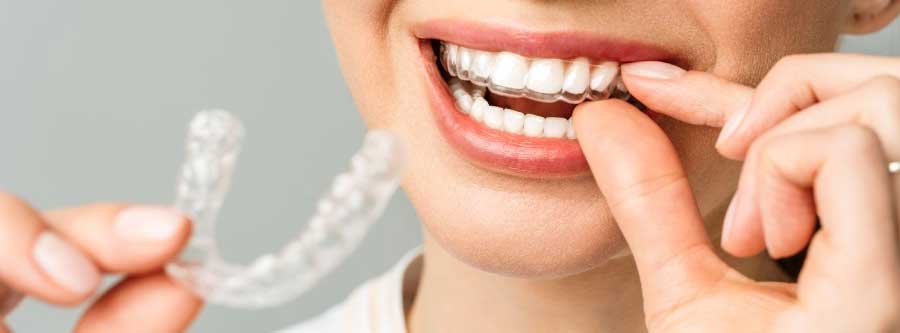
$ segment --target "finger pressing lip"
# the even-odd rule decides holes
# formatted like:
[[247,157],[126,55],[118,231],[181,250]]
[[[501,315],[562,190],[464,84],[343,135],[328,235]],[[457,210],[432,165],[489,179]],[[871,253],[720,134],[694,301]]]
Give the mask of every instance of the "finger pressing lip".
[[128,206],[120,204],[96,204],[53,211],[46,215],[53,228],[64,235],[89,255],[104,271],[122,273],[138,273],[156,270],[174,257],[186,242],[190,231],[190,225],[184,216],[171,208],[162,206]]

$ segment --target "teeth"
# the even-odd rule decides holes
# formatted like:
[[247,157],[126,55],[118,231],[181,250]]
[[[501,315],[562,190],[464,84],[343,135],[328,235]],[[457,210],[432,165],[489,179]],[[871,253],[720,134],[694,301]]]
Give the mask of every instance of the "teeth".
[[576,95],[584,93],[588,86],[590,79],[590,65],[588,59],[584,58],[578,58],[569,67],[565,75],[563,87],[563,91],[567,93]]
[[486,99],[480,96],[473,97],[472,95],[479,92],[479,88],[463,82],[456,78],[451,78],[448,84],[453,94],[460,112],[467,115],[475,121],[483,124],[489,128],[509,133],[541,138],[563,138],[575,140],[577,138],[571,125],[571,120],[558,117],[551,117],[547,118],[532,114],[528,114],[512,109],[504,109],[500,107],[490,105]]
[[511,97],[525,97],[536,101],[549,103],[559,101],[575,104],[580,103],[587,99],[598,100],[613,98],[628,99],[628,94],[618,77],[619,73],[618,62],[608,61],[593,65],[589,59],[583,57],[572,60],[552,59],[530,59],[511,52],[490,52],[470,49],[447,43],[441,42],[441,63],[450,75],[478,86],[485,87],[495,94]]
[[460,96],[456,98],[457,104],[462,112],[466,114],[469,114],[471,109],[473,105],[473,97],[467,94],[466,95]]
[[490,106],[487,101],[483,98],[479,97],[480,98],[475,99],[471,108],[470,116],[475,120],[479,122],[483,121],[484,116],[487,110]]
[[448,45],[446,49],[446,53],[447,53],[445,62],[447,66],[447,69],[450,75],[455,76],[457,75],[457,71],[456,71],[458,59],[458,51],[459,47],[455,45]]
[[491,77],[491,81],[494,85],[507,88],[511,91],[518,91],[525,88],[525,81],[528,70],[528,64],[526,59],[516,54],[506,52],[502,52],[495,58],[494,67]]
[[472,55],[473,51],[466,48],[460,47],[458,53],[459,61],[457,65],[458,66],[457,73],[457,77],[463,80],[471,80],[471,73],[473,62]]
[[618,64],[614,62],[606,62],[594,67],[591,76],[590,86],[592,95],[599,94],[597,99],[607,98],[612,93],[609,90],[611,84],[618,74]]
[[493,129],[503,129],[504,121],[504,111],[502,108],[495,106],[489,106],[485,113],[483,121],[486,126]]
[[532,62],[528,75],[528,79],[526,87],[531,91],[544,94],[553,95],[559,93],[562,89],[564,78],[564,66],[561,60],[537,60]]
[[577,139],[577,137],[575,131],[573,120],[573,118],[569,118],[568,121],[568,129],[566,133],[566,138],[571,139]]
[[491,74],[493,70],[494,57],[490,52],[477,51],[474,57],[474,60],[471,78],[471,82],[481,85],[485,85],[489,82]]
[[537,115],[528,114],[525,118],[524,123],[523,131],[524,135],[531,137],[538,137],[542,136],[544,128],[545,118]]
[[525,114],[511,109],[504,109],[504,125],[503,129],[507,132],[518,134],[522,134],[524,124]]
[[564,138],[569,127],[569,123],[567,119],[563,118],[555,117],[547,117],[544,123],[543,136],[551,138]]

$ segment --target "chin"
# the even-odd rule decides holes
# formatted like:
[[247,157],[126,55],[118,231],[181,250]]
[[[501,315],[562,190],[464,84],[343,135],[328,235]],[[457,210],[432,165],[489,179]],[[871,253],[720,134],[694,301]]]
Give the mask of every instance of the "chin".
[[[506,276],[533,279],[550,279],[574,275],[597,267],[626,250],[626,245],[592,178],[586,177],[576,179],[536,181],[507,176],[465,165],[463,161],[458,164],[447,161],[442,168],[430,167],[428,174],[412,172],[404,186],[424,225],[427,240],[460,262],[483,271]],[[466,181],[477,177],[478,183]]]

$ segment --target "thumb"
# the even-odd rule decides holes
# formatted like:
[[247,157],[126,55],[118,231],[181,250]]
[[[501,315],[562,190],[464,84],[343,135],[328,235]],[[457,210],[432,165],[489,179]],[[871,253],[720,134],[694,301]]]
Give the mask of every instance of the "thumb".
[[715,127],[722,127],[731,116],[738,113],[749,106],[754,90],[749,87],[728,81],[706,72],[688,71],[667,63],[651,61],[626,64],[621,67],[623,81],[632,95],[651,110],[691,124]]
[[725,266],[713,252],[689,185],[675,150],[665,134],[650,118],[629,104],[618,100],[582,103],[575,109],[574,120],[579,141],[596,181],[634,256],[640,276],[648,320],[656,313],[669,309],[720,278]]

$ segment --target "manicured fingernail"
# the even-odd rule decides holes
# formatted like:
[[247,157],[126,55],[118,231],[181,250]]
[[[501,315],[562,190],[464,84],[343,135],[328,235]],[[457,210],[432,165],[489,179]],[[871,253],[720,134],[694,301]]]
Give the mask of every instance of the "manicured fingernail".
[[626,64],[621,66],[621,70],[623,74],[653,79],[667,80],[679,77],[685,74],[685,70],[673,65],[667,63],[656,61],[645,61]]
[[732,136],[741,125],[749,110],[749,106],[731,116],[726,122],[717,140],[717,146]]
[[36,262],[45,274],[61,286],[77,294],[85,294],[93,290],[100,283],[100,274],[94,265],[83,255],[81,251],[53,233],[46,231],[39,235],[33,250],[33,255]]
[[138,206],[124,209],[117,217],[113,228],[118,235],[126,239],[138,241],[163,241],[172,238],[178,231],[186,221],[183,215],[178,212],[173,208],[157,206]]
[[735,194],[730,203],[725,216],[723,225],[721,241],[723,245],[731,235],[731,230],[733,226],[734,222],[736,208],[738,200],[738,194]]

